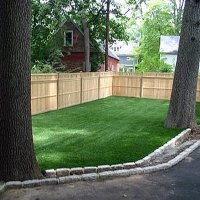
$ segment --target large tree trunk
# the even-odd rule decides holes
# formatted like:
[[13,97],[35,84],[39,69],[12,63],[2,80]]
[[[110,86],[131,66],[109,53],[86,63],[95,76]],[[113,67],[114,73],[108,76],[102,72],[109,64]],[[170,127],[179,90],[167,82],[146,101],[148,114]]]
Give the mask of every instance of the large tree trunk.
[[196,125],[195,107],[196,103],[196,89],[197,85],[199,64],[200,50],[200,0],[186,0],[185,8],[183,13],[182,26],[179,47],[174,79],[173,86],[170,103],[168,111],[167,117],[164,124],[167,127],[192,127]]
[[14,180],[22,181],[24,180],[41,178],[42,176],[35,157],[33,144],[32,131],[31,116],[30,93],[30,73],[31,69],[30,62],[31,20],[31,0],[0,0],[0,63],[0,137],[0,180],[5,181],[16,181]]
[[91,71],[90,58],[90,47],[89,34],[89,30],[88,23],[85,17],[85,13],[84,12],[86,11],[82,11],[81,19],[84,31],[84,56],[85,58],[84,69],[83,71],[89,72]]

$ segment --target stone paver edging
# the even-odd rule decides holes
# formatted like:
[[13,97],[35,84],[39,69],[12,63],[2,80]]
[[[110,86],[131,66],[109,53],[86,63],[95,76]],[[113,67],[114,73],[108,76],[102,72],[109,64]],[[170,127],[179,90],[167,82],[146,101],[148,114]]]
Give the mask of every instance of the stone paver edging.
[[131,162],[127,163],[112,165],[104,165],[96,167],[86,167],[82,168],[80,167],[68,169],[70,168],[55,169],[46,170],[46,178],[38,180],[14,181],[10,181],[6,183],[0,183],[0,194],[4,192],[6,189],[19,188],[27,188],[45,185],[62,184],[69,183],[77,181],[84,181],[93,180],[104,179],[112,177],[121,177],[134,175],[136,174],[149,173],[170,168],[178,163],[200,146],[200,140],[198,140],[193,144],[172,159],[167,162],[160,164],[149,166],[142,167],[143,163],[148,163],[151,159],[162,154],[165,150],[175,146],[182,142],[191,132],[191,129],[186,129],[174,138],[147,156],[142,159],[135,162]]

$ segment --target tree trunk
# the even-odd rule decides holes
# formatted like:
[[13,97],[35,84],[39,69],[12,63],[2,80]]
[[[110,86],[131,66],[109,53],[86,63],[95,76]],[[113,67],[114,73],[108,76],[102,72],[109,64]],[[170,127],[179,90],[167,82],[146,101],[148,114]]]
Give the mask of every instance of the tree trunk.
[[82,11],[81,18],[82,23],[84,31],[84,56],[85,58],[84,69],[83,71],[89,72],[91,71],[90,60],[90,48],[89,33],[89,29],[88,24],[86,20],[84,11]]
[[183,13],[182,26],[179,47],[177,60],[172,91],[170,103],[167,116],[164,125],[167,127],[192,127],[196,125],[195,107],[196,105],[196,91],[198,76],[200,49],[200,0],[186,0],[185,8]]
[[0,28],[1,26],[0,35],[0,127],[1,125],[0,134],[0,180],[5,181],[21,181],[31,179],[37,179],[43,177],[38,166],[34,152],[32,133],[31,115],[30,92],[30,74],[31,68],[30,64],[31,56],[30,46],[31,36],[31,0],[0,0]]
[[107,4],[106,17],[106,38],[105,53],[105,71],[108,71],[108,52],[109,46],[108,48],[109,38],[109,24],[110,18],[109,20],[110,8],[110,0],[107,0]]

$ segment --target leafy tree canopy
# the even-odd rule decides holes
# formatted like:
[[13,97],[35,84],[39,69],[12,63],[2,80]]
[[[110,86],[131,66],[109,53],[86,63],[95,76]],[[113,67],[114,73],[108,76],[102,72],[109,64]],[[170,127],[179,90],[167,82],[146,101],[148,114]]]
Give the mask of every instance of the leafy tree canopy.
[[173,18],[171,14],[170,13],[171,8],[169,4],[165,3],[164,0],[159,0],[155,1],[150,1],[149,7],[148,8],[144,15],[144,19],[142,24],[141,26],[142,38],[140,41],[140,45],[139,47],[135,49],[135,54],[137,58],[138,58],[140,62],[138,65],[138,71],[169,71],[170,69],[162,60],[160,61],[159,47],[160,43],[160,36],[163,35],[174,35],[175,33],[175,29],[173,23]]
[[[34,66],[35,71],[37,72],[39,64],[40,66],[44,63],[48,65],[52,65],[58,62],[60,57],[62,54],[62,46],[55,37],[55,32],[61,27],[62,23],[66,20],[72,20],[76,22],[81,27],[81,15],[84,11],[87,20],[90,32],[90,40],[95,44],[97,49],[98,49],[100,41],[103,45],[105,43],[106,23],[106,0],[99,1],[91,0],[79,1],[81,0],[74,0],[70,1],[66,0],[49,0],[41,3],[40,0],[32,0],[32,62]],[[125,31],[126,27],[127,18],[120,12],[121,6],[113,1],[111,1],[110,17],[110,34],[109,41],[113,43],[116,39],[123,40],[128,40],[129,38]]]
[[[65,10],[63,10],[62,5],[60,1],[51,0],[47,1],[41,3],[40,0],[32,0],[32,40],[31,44],[32,56],[31,60],[32,62],[32,72],[47,72],[52,71],[52,66],[57,63],[62,55],[62,52],[59,46],[58,42],[56,42],[55,33],[56,30],[58,30],[63,22],[65,18],[64,19],[64,14]],[[42,66],[44,65],[45,67]]]

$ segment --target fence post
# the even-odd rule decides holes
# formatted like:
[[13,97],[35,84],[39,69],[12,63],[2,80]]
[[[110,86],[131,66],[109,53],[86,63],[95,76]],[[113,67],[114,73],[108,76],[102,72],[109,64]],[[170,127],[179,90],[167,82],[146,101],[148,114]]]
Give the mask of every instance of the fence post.
[[116,75],[116,73],[114,72],[112,72],[112,87],[111,96],[113,96],[113,85],[114,79],[114,75]]
[[143,96],[143,72],[141,73],[140,84],[140,98],[144,97]]
[[57,111],[59,108],[59,72],[57,72]]
[[100,72],[98,72],[98,99],[100,99]]
[[81,81],[80,79],[80,104],[82,104],[82,99],[83,93],[82,95],[83,91],[82,84],[83,86],[82,82],[82,78],[83,80],[82,75],[82,71],[80,74]]

